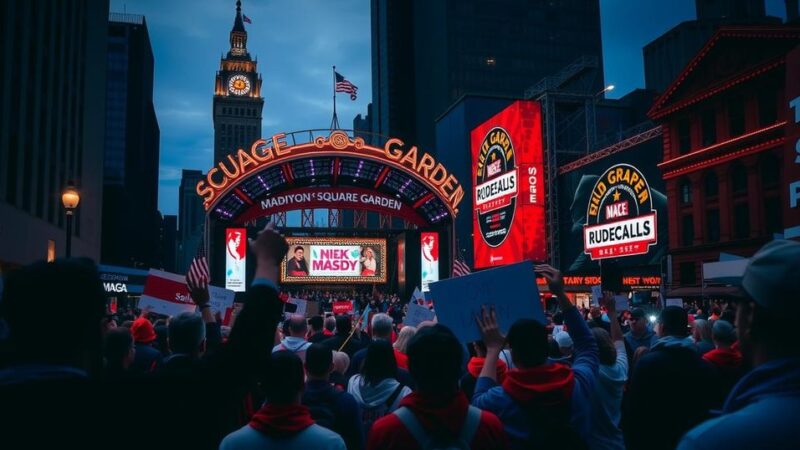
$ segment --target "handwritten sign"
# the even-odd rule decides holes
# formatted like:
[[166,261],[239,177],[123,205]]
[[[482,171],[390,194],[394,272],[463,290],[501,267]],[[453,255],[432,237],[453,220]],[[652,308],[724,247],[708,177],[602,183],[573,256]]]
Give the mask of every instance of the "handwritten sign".
[[462,342],[466,343],[482,339],[474,317],[480,313],[482,305],[494,305],[501,331],[505,334],[516,320],[524,318],[534,319],[544,324],[545,322],[532,262],[526,261],[521,263],[478,272],[463,276],[440,281],[430,285],[433,296],[436,300],[436,313],[438,322],[449,327]]
[[614,297],[615,303],[615,307],[617,312],[620,312],[631,309],[629,307],[629,301],[627,296],[625,295],[615,295]]
[[403,321],[403,325],[417,327],[421,322],[433,320],[435,316],[435,313],[426,307],[413,303],[409,303],[406,315]]
[[236,293],[232,290],[214,286],[209,286],[209,306],[213,314],[219,313],[223,320],[230,315],[232,311],[235,294]]

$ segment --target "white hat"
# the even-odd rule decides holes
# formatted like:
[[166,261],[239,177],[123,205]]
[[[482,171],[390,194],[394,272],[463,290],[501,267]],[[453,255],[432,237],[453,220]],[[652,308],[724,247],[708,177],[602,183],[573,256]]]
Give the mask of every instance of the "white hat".
[[569,348],[573,347],[573,341],[569,334],[565,331],[561,331],[554,336],[554,338],[560,348]]
[[742,278],[742,288],[759,305],[770,310],[787,310],[793,306],[800,290],[800,242],[785,240],[775,240],[766,244],[750,259]]

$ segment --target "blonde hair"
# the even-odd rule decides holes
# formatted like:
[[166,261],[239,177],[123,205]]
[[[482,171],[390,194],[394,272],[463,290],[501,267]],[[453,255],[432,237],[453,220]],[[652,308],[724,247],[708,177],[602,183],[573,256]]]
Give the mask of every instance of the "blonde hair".
[[345,352],[333,351],[333,359],[334,371],[342,374],[346,373],[350,363],[350,358]]
[[394,348],[400,352],[405,354],[407,350],[408,344],[413,336],[416,334],[417,328],[410,326],[404,326],[400,331],[397,339],[394,344]]

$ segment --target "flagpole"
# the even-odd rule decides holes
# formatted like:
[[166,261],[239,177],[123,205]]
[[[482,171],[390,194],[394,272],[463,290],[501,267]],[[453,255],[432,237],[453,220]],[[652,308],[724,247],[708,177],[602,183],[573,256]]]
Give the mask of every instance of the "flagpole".
[[339,125],[338,120],[336,108],[336,79],[335,64],[332,68],[333,74],[332,72],[333,78],[333,114],[332,121],[330,126],[331,130],[338,129]]

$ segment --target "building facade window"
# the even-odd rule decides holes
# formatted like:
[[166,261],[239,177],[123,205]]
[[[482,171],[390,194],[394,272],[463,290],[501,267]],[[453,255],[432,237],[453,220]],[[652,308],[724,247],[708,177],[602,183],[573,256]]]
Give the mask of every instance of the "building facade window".
[[716,117],[715,110],[711,109],[702,112],[702,146],[704,147],[709,146],[717,142],[716,123]]
[[764,221],[767,233],[779,233],[783,230],[782,217],[782,211],[780,198],[776,196],[764,198]]
[[691,128],[690,123],[688,119],[680,119],[677,124],[677,135],[678,149],[680,154],[683,155],[689,153],[691,150]]
[[764,187],[769,188],[776,187],[780,182],[780,164],[777,157],[772,154],[766,153],[768,154],[763,155],[760,162],[760,168],[762,184]]
[[758,93],[758,105],[759,125],[764,126],[772,124],[777,121],[777,104],[775,92],[770,89],[766,89]]
[[681,242],[683,246],[692,246],[694,239],[694,226],[693,219],[692,215],[685,215],[682,217],[681,234]]
[[686,205],[691,203],[692,199],[692,188],[690,180],[683,180],[680,185],[680,199],[682,204]]
[[706,242],[718,242],[720,238],[720,216],[719,209],[710,209],[706,211]]
[[747,192],[747,170],[743,165],[739,163],[734,165],[731,170],[732,187],[735,194],[742,194]]
[[731,137],[735,137],[744,134],[745,130],[745,108],[744,99],[740,97],[736,97],[729,102],[728,107],[728,113],[729,135]]
[[681,262],[679,265],[679,273],[680,283],[683,285],[691,285],[696,283],[696,277],[695,262],[692,261],[688,262]]
[[712,170],[707,173],[704,178],[704,193],[706,198],[714,198],[718,196],[719,190],[719,181],[716,172]]
[[750,209],[746,203],[740,203],[734,206],[734,236],[739,239],[743,239],[749,237],[750,231]]

